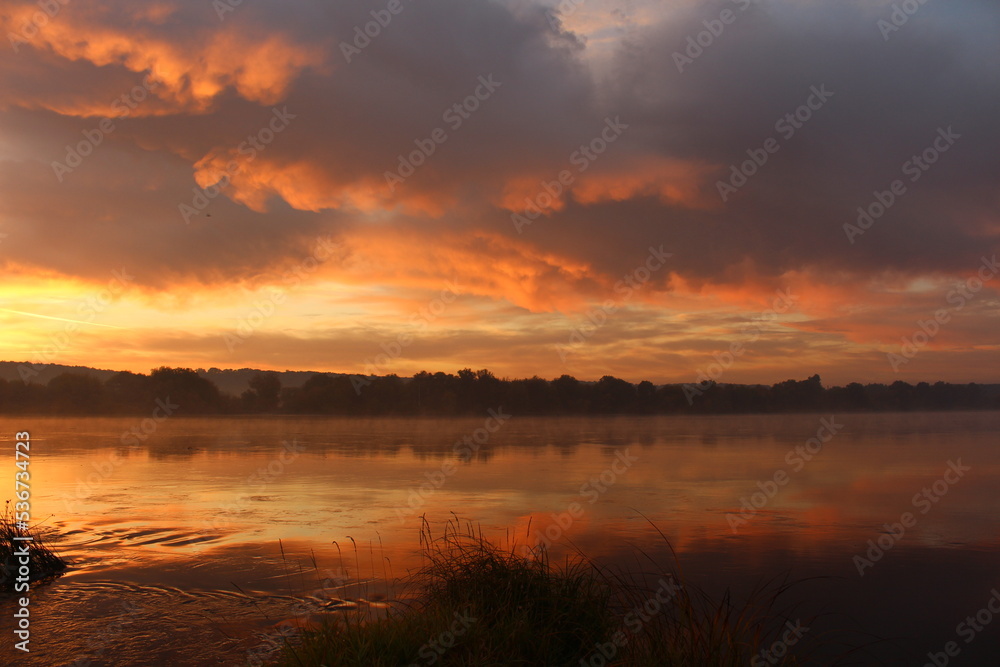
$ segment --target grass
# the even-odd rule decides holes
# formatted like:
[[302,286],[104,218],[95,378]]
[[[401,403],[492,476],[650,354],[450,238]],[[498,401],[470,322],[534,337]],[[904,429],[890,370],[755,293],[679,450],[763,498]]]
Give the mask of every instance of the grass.
[[[488,540],[469,523],[462,527],[457,518],[447,524],[442,535],[434,537],[426,520],[420,532],[424,565],[404,582],[404,588],[415,586],[418,593],[413,602],[378,615],[357,609],[331,616],[319,629],[305,632],[300,642],[288,644],[278,664],[283,667],[342,666],[388,667],[418,665],[466,666],[515,665],[582,666],[628,665],[745,666],[774,640],[788,617],[778,612],[776,604],[789,585],[774,581],[755,590],[748,601],[739,605],[728,592],[717,600],[685,582],[639,550],[635,553],[640,569],[614,569],[598,565],[581,554],[554,564],[545,550],[526,548],[509,539],[506,547]],[[781,662],[760,664],[799,664],[788,658]]]
[[[59,575],[68,567],[61,558],[45,545],[39,532],[19,528],[16,523],[8,501],[0,521],[0,592],[14,591],[23,557],[16,554],[27,544],[30,570],[28,580],[32,582],[48,579]],[[15,537],[25,537],[32,536],[32,541],[15,540]]]

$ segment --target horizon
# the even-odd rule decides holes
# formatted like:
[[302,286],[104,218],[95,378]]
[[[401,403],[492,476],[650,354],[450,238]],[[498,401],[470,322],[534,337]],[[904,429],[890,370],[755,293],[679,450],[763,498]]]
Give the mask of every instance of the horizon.
[[[343,376],[360,379],[369,378],[386,378],[394,375],[403,380],[411,380],[416,375],[424,373],[435,375],[439,373],[456,377],[462,370],[473,370],[470,366],[463,369],[441,370],[422,369],[411,375],[401,375],[390,373],[368,376],[337,371],[319,371],[311,369],[270,369],[251,367],[190,367],[161,364],[146,371],[61,364],[33,365],[28,362],[20,362],[12,360],[0,360],[0,369],[9,364],[17,366],[17,373],[26,384],[33,382],[35,377],[46,374],[46,368],[54,377],[63,373],[72,373],[74,369],[107,373],[117,373],[124,372],[147,376],[161,368],[190,370],[199,374],[226,373],[237,373],[325,375]],[[578,377],[568,373],[550,377],[535,374],[519,376],[497,375],[488,368],[474,370],[475,374],[484,371],[503,381],[514,381],[538,378],[550,382],[568,376],[582,383],[593,384],[606,377],[623,380],[635,385],[648,381],[655,386],[671,386],[698,385],[698,382],[654,382],[645,378],[633,379],[614,376],[604,376],[600,378]],[[921,384],[933,385],[941,383],[957,386],[972,384],[986,386],[1000,386],[1000,380],[980,382],[973,381],[957,382],[927,378],[916,380],[897,380],[913,386]],[[808,380],[819,373],[810,374],[804,371],[802,377],[788,377],[773,383],[753,382],[717,382],[718,385],[751,386],[771,387],[782,382],[800,382]],[[821,379],[821,385],[825,388],[842,388],[852,384],[889,386],[893,383],[865,382],[854,380],[842,383],[831,383]],[[54,366],[60,369],[58,373],[51,373]]]
[[487,370],[460,369],[456,374],[421,372],[412,377],[286,372],[158,367],[147,375],[76,367],[57,367],[29,378],[24,365],[16,366],[17,375],[26,382],[26,391],[18,391],[18,380],[9,377],[14,369],[10,362],[0,362],[0,407],[4,414],[114,415],[147,413],[151,402],[170,416],[178,412],[196,415],[302,414],[347,416],[426,415],[448,416],[493,414],[494,408],[520,415],[618,415],[816,413],[830,415],[858,412],[883,412],[996,410],[1000,405],[1000,384],[904,383],[824,386],[818,374],[802,380],[790,379],[773,385],[712,383],[656,384],[646,381],[634,383],[607,375],[596,381],[581,380],[565,375],[555,379],[498,377]]

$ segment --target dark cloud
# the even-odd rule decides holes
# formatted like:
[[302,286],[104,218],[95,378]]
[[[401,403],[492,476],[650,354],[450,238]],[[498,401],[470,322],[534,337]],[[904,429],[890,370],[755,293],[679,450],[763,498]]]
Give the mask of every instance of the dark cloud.
[[[876,22],[892,10],[861,3],[741,2],[695,3],[671,10],[661,22],[631,33],[611,61],[591,69],[585,38],[554,30],[540,6],[457,0],[404,1],[402,11],[347,63],[341,49],[383,4],[245,3],[220,19],[207,3],[181,3],[142,9],[115,2],[100,9],[67,7],[34,41],[0,66],[0,103],[6,154],[0,165],[1,213],[9,238],[3,250],[20,262],[93,279],[126,261],[141,268],[141,282],[238,280],[300,253],[316,234],[346,235],[373,223],[386,230],[423,228],[428,249],[439,236],[477,228],[592,266],[612,280],[640,262],[650,244],[675,253],[673,271],[693,285],[776,279],[791,271],[827,272],[862,284],[886,271],[910,276],[974,271],[980,256],[998,249],[996,179],[1000,169],[995,121],[1000,99],[996,5],[973,1],[926,5],[886,42]],[[511,223],[511,192],[557,176],[578,146],[598,136],[606,117],[619,117],[630,128],[578,178],[560,211],[551,211],[518,235]],[[867,232],[850,244],[842,226],[901,174],[901,166],[950,126],[962,138]],[[60,184],[50,165],[100,120],[99,112],[151,73],[161,84]],[[240,157],[241,141],[267,127],[274,105],[296,116],[274,141],[241,166],[232,186],[189,224],[177,210],[229,160]],[[772,136],[781,148],[724,204],[715,184]],[[449,138],[392,193],[383,174],[440,126]],[[681,73],[674,54],[726,8],[737,18]],[[774,124],[823,85],[835,94],[789,139]],[[442,119],[442,111],[468,97],[489,76],[501,83],[457,129]],[[671,199],[656,193],[686,168],[698,175],[694,195]],[[94,38],[86,49],[68,39],[74,30]],[[581,281],[579,287],[598,294],[605,282]],[[662,288],[671,278],[665,271],[653,279]],[[676,171],[655,171],[669,160]]]

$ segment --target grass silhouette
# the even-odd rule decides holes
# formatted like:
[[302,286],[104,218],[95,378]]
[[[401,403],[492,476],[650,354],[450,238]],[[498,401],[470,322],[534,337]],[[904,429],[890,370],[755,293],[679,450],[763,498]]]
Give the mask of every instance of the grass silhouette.
[[[27,579],[31,582],[42,581],[59,575],[68,567],[63,559],[46,546],[39,532],[28,529],[19,528],[10,507],[10,501],[7,500],[3,514],[0,518],[0,568],[0,591],[14,591],[20,569],[23,565],[21,551],[27,546],[29,573]],[[30,541],[17,538],[32,537]]]
[[[380,608],[377,613],[361,606],[327,617],[319,628],[304,632],[301,640],[287,644],[278,666],[364,666],[380,667],[422,665],[462,666],[529,665],[600,667],[608,665],[746,666],[768,646],[789,616],[778,611],[778,601],[792,584],[772,580],[752,591],[747,602],[738,604],[729,592],[715,598],[681,579],[676,555],[673,569],[662,567],[643,551],[635,552],[640,570],[605,567],[579,553],[555,564],[546,549],[519,544],[510,535],[502,545],[490,540],[471,524],[454,517],[436,537],[424,518],[420,535],[423,565],[402,582],[403,590],[416,588],[412,602]],[[801,664],[786,655],[778,664]]]

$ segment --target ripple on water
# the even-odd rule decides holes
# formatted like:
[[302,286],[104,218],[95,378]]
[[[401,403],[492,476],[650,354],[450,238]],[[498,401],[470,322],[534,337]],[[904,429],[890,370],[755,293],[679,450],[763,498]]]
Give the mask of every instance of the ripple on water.
[[[289,580],[271,571],[262,571],[256,581],[260,587],[232,590],[236,585],[219,576],[219,569],[229,571],[235,563],[231,555],[221,555],[220,562],[206,561],[200,570],[211,570],[207,578],[196,573],[190,578],[201,584],[213,582],[230,590],[165,585],[159,582],[90,581],[64,577],[31,592],[32,635],[31,652],[26,658],[5,642],[0,649],[0,664],[60,666],[77,664],[102,665],[162,665],[166,664],[241,665],[274,657],[281,649],[283,638],[319,624],[323,618],[348,610],[369,609],[376,614],[385,613],[391,603],[359,597],[352,599],[335,597],[332,589],[318,595],[268,592],[260,588],[290,586]],[[129,579],[145,573],[148,577],[182,581],[178,574],[123,561],[116,563],[114,575]],[[11,635],[13,598],[0,598],[0,632]],[[296,577],[298,590],[322,591],[314,571],[314,581]],[[265,570],[272,570],[276,563],[265,564]]]
[[[162,665],[166,664],[245,665],[253,654],[262,659],[273,657],[280,645],[276,624],[291,618],[293,626],[308,627],[331,610],[316,598],[257,594],[250,596],[228,591],[190,591],[162,585],[142,585],[114,582],[78,582],[60,581],[32,592],[31,652],[26,656],[16,651],[6,641],[0,651],[0,664],[60,666],[69,665],[80,659],[91,665]],[[5,610],[0,621],[0,630],[8,637],[12,630],[10,616]],[[12,600],[0,600],[0,608],[12,606]]]
[[[83,523],[52,522],[50,543],[71,565],[63,577],[31,591],[32,649],[27,658],[5,641],[0,649],[0,664],[59,666],[75,664],[104,665],[160,665],[167,664],[242,665],[274,657],[283,644],[282,629],[286,635],[315,625],[326,616],[360,608],[371,608],[374,613],[384,613],[387,603],[367,600],[360,592],[371,582],[355,578],[347,588],[323,589],[316,569],[294,567],[294,577],[276,545],[246,542],[247,533],[215,531],[205,533],[180,526],[105,517]],[[0,633],[11,637],[13,598],[0,599]]]

